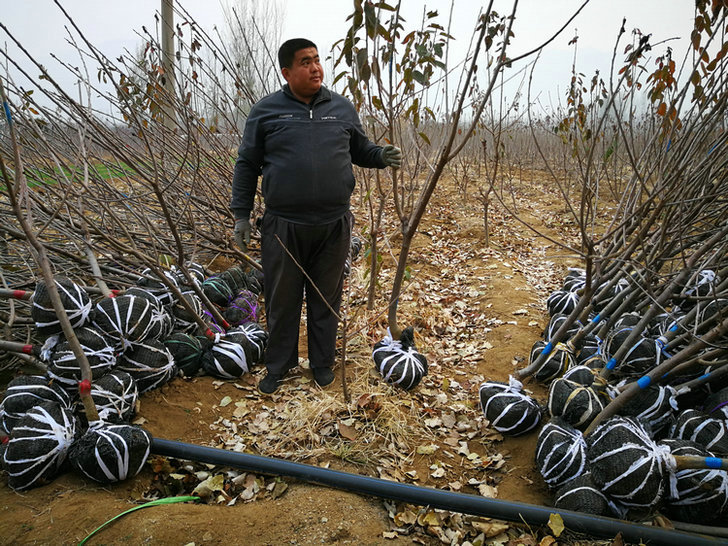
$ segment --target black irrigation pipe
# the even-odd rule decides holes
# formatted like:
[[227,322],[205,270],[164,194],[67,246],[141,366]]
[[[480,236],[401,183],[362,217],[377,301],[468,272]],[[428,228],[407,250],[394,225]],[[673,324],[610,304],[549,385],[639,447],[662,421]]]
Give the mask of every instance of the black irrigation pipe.
[[594,537],[613,538],[620,532],[624,541],[671,546],[693,546],[725,544],[725,540],[708,536],[642,525],[617,519],[595,516],[582,513],[517,502],[486,498],[478,496],[401,483],[277,459],[174,441],[154,437],[151,447],[152,452],[159,455],[235,468],[271,475],[284,476],[361,494],[472,515],[535,525],[547,525],[551,514],[559,514],[568,530],[587,534]]

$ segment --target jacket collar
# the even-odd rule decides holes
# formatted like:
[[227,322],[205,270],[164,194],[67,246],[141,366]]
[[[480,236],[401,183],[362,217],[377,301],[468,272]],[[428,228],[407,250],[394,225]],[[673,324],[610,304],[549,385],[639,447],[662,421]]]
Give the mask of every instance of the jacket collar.
[[[314,105],[326,101],[330,101],[332,96],[331,91],[326,88],[322,85],[318,92],[314,95],[309,105]],[[296,98],[293,94],[290,89],[289,84],[285,83],[282,89],[285,95],[301,103],[298,98]]]

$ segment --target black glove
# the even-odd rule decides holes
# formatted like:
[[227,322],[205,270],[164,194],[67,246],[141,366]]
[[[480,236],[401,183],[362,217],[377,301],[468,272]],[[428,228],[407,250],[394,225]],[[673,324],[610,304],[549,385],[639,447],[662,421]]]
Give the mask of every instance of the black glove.
[[401,166],[402,153],[400,149],[392,145],[385,145],[382,150],[382,159],[386,166],[398,168]]
[[240,219],[236,219],[233,233],[235,241],[239,248],[245,253],[251,238],[251,227],[249,218],[242,218]]

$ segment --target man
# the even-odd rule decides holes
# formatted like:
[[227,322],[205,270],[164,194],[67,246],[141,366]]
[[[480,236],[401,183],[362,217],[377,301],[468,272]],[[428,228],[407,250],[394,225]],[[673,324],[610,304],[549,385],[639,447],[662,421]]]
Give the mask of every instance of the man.
[[[351,194],[355,186],[352,165],[380,168],[401,166],[401,151],[392,145],[381,147],[370,142],[364,133],[355,108],[348,100],[322,86],[323,72],[316,45],[307,39],[293,39],[281,44],[278,55],[281,72],[287,83],[282,89],[264,98],[254,105],[248,116],[234,171],[231,207],[236,219],[234,233],[236,243],[245,251],[250,240],[250,216],[256,192],[258,176],[262,174],[262,191],[265,207],[261,230],[264,294],[269,340],[265,355],[266,377],[259,382],[258,390],[266,395],[276,391],[286,373],[298,364],[298,338],[303,296],[305,291],[307,311],[308,355],[314,379],[322,387],[332,383],[338,318],[341,299],[345,261],[349,252],[353,219],[349,210]],[[326,300],[321,299],[314,285]]]

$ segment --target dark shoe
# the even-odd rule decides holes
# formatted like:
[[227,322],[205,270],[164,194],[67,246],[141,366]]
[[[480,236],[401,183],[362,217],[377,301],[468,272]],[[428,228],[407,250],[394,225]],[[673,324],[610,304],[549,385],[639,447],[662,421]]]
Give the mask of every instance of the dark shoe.
[[324,387],[332,383],[335,377],[333,372],[331,368],[325,367],[319,368],[312,368],[312,370],[315,381],[319,386]]
[[280,385],[283,375],[277,374],[268,373],[263,379],[259,381],[257,388],[260,393],[265,394],[271,394],[275,392]]

